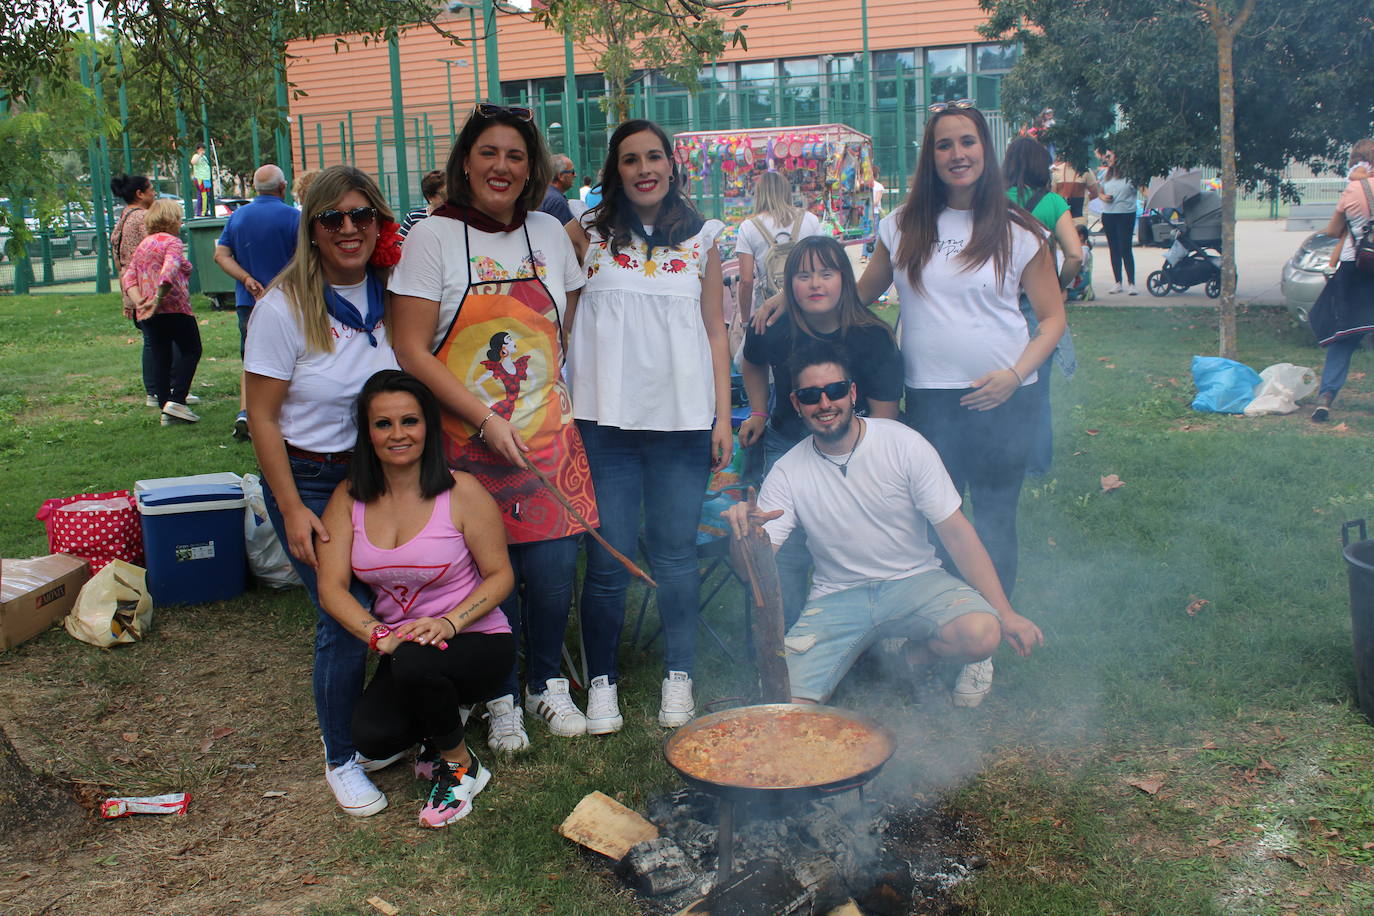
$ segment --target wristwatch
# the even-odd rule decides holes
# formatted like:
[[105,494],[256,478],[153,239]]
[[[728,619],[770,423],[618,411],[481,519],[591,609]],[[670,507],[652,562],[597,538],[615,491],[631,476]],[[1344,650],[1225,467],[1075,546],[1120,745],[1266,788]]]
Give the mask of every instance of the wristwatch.
[[392,628],[385,624],[377,624],[371,632],[369,642],[369,649],[373,651],[382,652],[378,646],[378,641],[392,634]]

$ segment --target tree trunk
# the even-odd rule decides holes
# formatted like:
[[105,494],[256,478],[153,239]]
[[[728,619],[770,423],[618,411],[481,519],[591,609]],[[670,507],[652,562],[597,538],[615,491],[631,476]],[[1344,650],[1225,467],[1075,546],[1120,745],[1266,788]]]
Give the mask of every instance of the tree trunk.
[[1235,234],[1236,226],[1236,178],[1235,89],[1233,53],[1235,37],[1245,25],[1256,4],[1256,0],[1246,0],[1242,9],[1229,21],[1220,8],[1219,0],[1204,0],[1201,6],[1215,35],[1218,48],[1219,132],[1222,191],[1222,280],[1219,307],[1219,356],[1229,359],[1237,359]]
[[65,792],[33,773],[21,759],[5,733],[0,726],[0,841],[7,845],[42,835],[48,836],[73,830],[81,824],[84,818],[82,810]]

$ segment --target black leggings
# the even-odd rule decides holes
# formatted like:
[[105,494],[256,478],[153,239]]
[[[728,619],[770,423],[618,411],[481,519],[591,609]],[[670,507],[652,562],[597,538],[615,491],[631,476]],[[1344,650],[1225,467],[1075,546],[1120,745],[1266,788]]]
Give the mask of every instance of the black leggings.
[[1124,265],[1127,283],[1134,285],[1135,279],[1135,269],[1132,244],[1136,217],[1134,213],[1102,213],[1102,227],[1108,243],[1113,277],[1117,284],[1122,283],[1122,270]]
[[355,705],[352,728],[355,747],[362,755],[375,759],[391,756],[425,739],[440,751],[452,750],[463,741],[463,728],[459,707],[483,701],[493,696],[514,663],[515,643],[511,634],[460,634],[448,640],[448,649],[403,642],[392,655],[383,655],[374,676]]
[[201,339],[195,317],[184,313],[164,313],[142,320],[141,328],[145,336],[145,346],[143,352],[143,368],[145,381],[161,405],[170,400],[184,404],[202,353]]
[[[1010,598],[1015,585],[1018,566],[1017,507],[1038,413],[1040,395],[1033,385],[1019,387],[1009,400],[989,411],[974,411],[960,405],[959,400],[973,389],[906,389],[907,422],[934,446],[962,499],[966,490],[971,504],[973,526],[991,558],[1004,592]],[[948,570],[954,573],[957,569],[932,530],[931,538]]]

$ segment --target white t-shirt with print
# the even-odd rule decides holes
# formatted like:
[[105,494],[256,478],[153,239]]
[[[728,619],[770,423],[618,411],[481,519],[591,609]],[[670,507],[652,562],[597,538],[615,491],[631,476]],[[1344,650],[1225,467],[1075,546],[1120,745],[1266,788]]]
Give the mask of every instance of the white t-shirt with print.
[[714,379],[710,347],[701,310],[703,280],[710,253],[724,223],[708,219],[697,233],[674,248],[657,247],[649,259],[643,239],[613,255],[604,239],[588,227],[590,243],[584,259],[588,280],[579,302],[568,362],[574,417],[621,429],[678,431],[710,429],[715,413]]
[[[354,402],[365,381],[378,371],[399,368],[383,324],[379,324],[373,333],[378,345],[372,346],[366,333],[349,328],[330,316],[329,323],[334,348],[329,352],[308,352],[304,334],[281,287],[273,287],[253,307],[245,344],[244,371],[289,382],[278,420],[285,442],[298,448],[319,453],[334,453],[352,450],[356,443]],[[365,283],[333,288],[366,316],[367,310]]]
[[927,535],[927,521],[938,525],[958,511],[962,501],[934,448],[919,434],[898,421],[868,418],[863,438],[849,460],[846,474],[818,454],[809,435],[782,456],[767,476],[757,498],[762,511],[783,510],[783,515],[764,526],[773,544],[781,545],[798,525],[807,532],[807,543],[815,568],[810,598],[872,582],[897,580],[940,568],[941,564]]
[[[471,282],[506,280],[533,277],[536,271],[556,303],[560,317],[566,313],[567,292],[581,288],[586,282],[570,239],[555,217],[537,210],[526,215],[525,227],[528,231],[528,244],[523,229],[502,233],[488,233],[466,226],[458,220],[433,216],[414,225],[406,239],[400,260],[391,273],[388,288],[392,293],[440,302],[439,316],[431,349],[440,347],[467,290],[470,269]],[[470,252],[465,239],[472,241]]]
[[[899,207],[880,222],[879,237],[893,259],[893,277],[900,297],[901,331],[900,345],[905,365],[905,384],[910,388],[963,389],[991,371],[1012,367],[1029,342],[1029,331],[1018,300],[1024,269],[1040,248],[1040,240],[1034,233],[1017,225],[1012,225],[1012,250],[1005,275],[999,281],[991,259],[971,270],[958,259],[972,231],[972,211],[947,208],[938,216],[938,238],[934,252],[922,271],[920,291],[912,288],[908,273],[894,261],[902,243],[898,222],[905,207]],[[1031,385],[1038,376],[1031,371],[1023,382]]]

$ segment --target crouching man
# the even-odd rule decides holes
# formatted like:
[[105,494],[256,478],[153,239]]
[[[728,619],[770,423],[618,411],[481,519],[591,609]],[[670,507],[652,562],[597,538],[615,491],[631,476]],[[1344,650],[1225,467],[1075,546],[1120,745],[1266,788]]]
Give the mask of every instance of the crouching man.
[[[961,499],[934,448],[916,432],[896,421],[854,416],[855,386],[844,358],[832,349],[818,346],[794,358],[795,386],[789,397],[811,433],[785,454],[764,480],[755,510],[740,502],[724,513],[736,537],[743,537],[751,524],[762,524],[776,550],[798,525],[805,530],[814,565],[813,585],[805,608],[784,639],[793,702],[825,703],[859,656],[880,638],[906,637],[906,661],[918,667],[940,659],[963,665],[989,658],[1003,638],[1023,657],[1044,642],[1040,628],[1011,608],[985,548],[960,508]],[[926,532],[931,522],[964,579],[944,571]],[[987,690],[960,697],[957,684],[955,705],[976,706]]]

